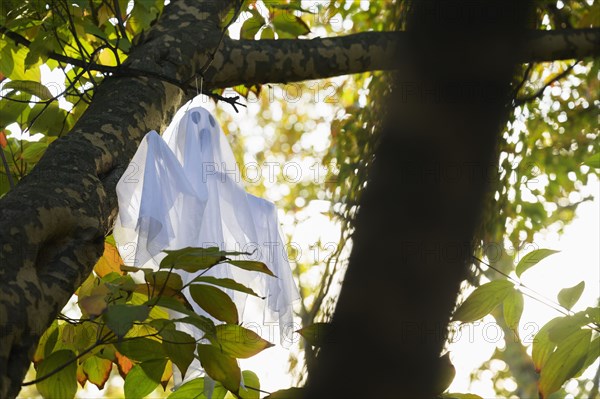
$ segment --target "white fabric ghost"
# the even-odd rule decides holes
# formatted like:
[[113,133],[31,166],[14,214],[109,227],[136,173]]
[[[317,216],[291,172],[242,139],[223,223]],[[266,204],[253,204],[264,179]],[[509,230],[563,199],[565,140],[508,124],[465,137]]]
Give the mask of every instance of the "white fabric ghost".
[[[251,288],[266,299],[262,300],[237,291],[227,290],[237,307],[242,321],[260,326],[275,322],[279,323],[281,343],[286,347],[291,344],[291,335],[294,330],[292,304],[299,297],[289,264],[274,204],[245,192],[233,153],[215,118],[205,109],[195,104],[196,98],[179,110],[161,138],[154,130],[146,135],[117,187],[119,214],[114,230],[116,243],[126,265],[157,269],[166,249],[219,246],[222,250],[255,252],[251,259],[263,261],[277,277],[243,270],[227,264],[220,264],[210,269],[205,275],[231,278]],[[174,369],[175,386],[203,374],[199,362],[195,360],[184,377]],[[264,307],[263,321],[249,320],[243,316],[247,301],[255,309]],[[179,324],[178,328],[198,338],[202,332],[187,324]],[[179,272],[185,285],[199,273]],[[183,291],[199,314],[209,316],[192,301],[187,289]]]

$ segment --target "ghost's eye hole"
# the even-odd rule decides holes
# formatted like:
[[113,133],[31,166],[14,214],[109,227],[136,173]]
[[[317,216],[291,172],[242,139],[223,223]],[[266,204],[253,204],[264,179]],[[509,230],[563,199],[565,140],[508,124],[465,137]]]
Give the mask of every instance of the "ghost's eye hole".
[[215,127],[216,126],[216,122],[213,116],[209,114],[209,120],[212,127]]
[[194,123],[197,124],[200,122],[201,116],[199,112],[197,111],[195,111],[191,113],[191,118]]

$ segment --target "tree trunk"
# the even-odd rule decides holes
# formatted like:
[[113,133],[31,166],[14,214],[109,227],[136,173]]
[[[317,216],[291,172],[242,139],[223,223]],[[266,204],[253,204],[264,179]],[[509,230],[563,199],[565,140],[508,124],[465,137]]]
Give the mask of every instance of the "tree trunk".
[[497,165],[494,148],[506,118],[511,92],[511,84],[529,13],[528,5],[514,1],[473,2],[465,1],[415,1],[408,20],[408,32],[413,37],[404,58],[411,62],[402,69],[408,74],[397,76],[389,101],[389,114],[357,219],[353,251],[333,320],[333,334],[321,351],[316,372],[311,377],[306,397],[388,397],[427,398],[437,395],[439,357],[446,339],[447,327],[462,282],[467,275],[472,244],[487,184],[488,171]]

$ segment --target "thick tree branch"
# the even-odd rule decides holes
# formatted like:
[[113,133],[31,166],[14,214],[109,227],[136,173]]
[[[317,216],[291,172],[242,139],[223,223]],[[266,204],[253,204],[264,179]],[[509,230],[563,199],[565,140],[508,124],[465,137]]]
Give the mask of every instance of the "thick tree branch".
[[590,28],[588,29],[570,29],[546,31],[536,31],[527,35],[523,49],[519,57],[521,62],[544,62],[573,59],[579,59],[587,57],[595,57],[600,56],[600,28]]
[[[344,36],[313,39],[309,40],[295,39],[269,40],[234,40],[227,38],[221,38],[222,44],[217,52],[210,55],[215,58],[208,68],[203,68],[206,63],[195,67],[200,73],[204,72],[208,88],[224,88],[242,84],[251,85],[255,84],[295,82],[377,70],[399,69],[406,61],[402,56],[406,51],[406,46],[410,39],[410,32],[366,32]],[[522,62],[526,63],[574,59],[600,55],[600,28],[570,29],[546,31],[533,31],[527,34],[518,58]],[[191,80],[179,81],[163,73],[149,70],[141,65],[139,68],[106,66],[51,52],[49,58],[91,70],[125,76],[133,75],[155,77],[182,87],[188,86]],[[0,26],[0,32],[19,44],[29,47],[30,41],[17,33]],[[457,42],[457,48],[463,45]]]
[[205,83],[214,88],[244,84],[283,83],[324,78],[373,70],[390,69],[395,66],[392,55],[397,53],[405,37],[402,32],[366,32],[351,35],[328,38],[318,38],[309,40],[293,39],[269,40],[225,40],[212,65],[205,74]]
[[[272,40],[226,40],[218,53],[212,66],[206,73],[206,83],[212,88],[228,87],[240,84],[249,85],[271,83],[283,83],[322,78],[369,71],[396,69],[411,61],[406,59],[406,47],[410,40],[410,32],[366,32],[352,35],[308,40],[294,39]],[[600,55],[600,28],[588,29],[549,31],[534,31],[527,34],[523,45],[517,58],[522,62],[538,62],[581,58]],[[456,42],[456,49],[458,52],[464,43]]]

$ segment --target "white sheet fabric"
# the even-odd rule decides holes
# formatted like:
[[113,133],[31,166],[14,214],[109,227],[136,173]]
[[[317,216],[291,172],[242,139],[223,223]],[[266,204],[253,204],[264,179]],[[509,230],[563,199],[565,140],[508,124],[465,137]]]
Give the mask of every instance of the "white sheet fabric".
[[[154,130],[145,136],[128,169],[117,185],[119,215],[114,230],[114,237],[125,264],[129,266],[157,268],[164,255],[161,251],[168,249],[217,246],[224,250],[255,252],[249,259],[263,261],[278,278],[260,273],[245,271],[227,264],[217,265],[205,274],[221,278],[228,277],[248,286],[267,299],[263,300],[235,291],[227,291],[237,305],[242,323],[260,327],[278,321],[282,346],[290,346],[293,329],[292,303],[299,297],[291,272],[274,204],[245,192],[232,150],[214,117],[205,109],[195,103],[196,98],[179,110],[161,138]],[[196,359],[184,377],[174,371],[176,386],[203,373]],[[250,320],[244,317],[246,303],[264,309],[263,320]],[[179,328],[199,338],[202,332],[182,323]],[[179,272],[185,285],[198,274]],[[190,299],[188,291],[183,291],[199,314],[209,316]]]

